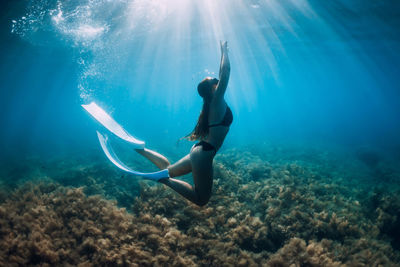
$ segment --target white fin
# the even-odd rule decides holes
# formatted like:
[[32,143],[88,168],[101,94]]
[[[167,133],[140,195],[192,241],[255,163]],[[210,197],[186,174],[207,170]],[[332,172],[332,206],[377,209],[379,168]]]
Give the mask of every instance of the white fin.
[[167,178],[169,177],[169,173],[168,169],[165,169],[157,172],[147,173],[138,172],[131,169],[127,166],[121,161],[119,159],[113,150],[109,142],[108,136],[97,131],[97,134],[102,148],[107,157],[114,165],[123,170],[132,174],[143,177],[143,178],[155,181],[157,181],[163,178]]
[[102,125],[111,132],[120,138],[130,143],[137,149],[143,149],[145,146],[145,142],[137,139],[133,137],[120,125],[108,114],[100,107],[94,102],[91,103],[87,105],[82,105],[83,108]]

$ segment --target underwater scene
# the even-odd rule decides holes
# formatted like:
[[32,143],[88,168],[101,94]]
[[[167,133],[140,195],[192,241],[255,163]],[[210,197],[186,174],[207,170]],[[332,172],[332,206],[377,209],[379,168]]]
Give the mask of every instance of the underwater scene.
[[400,266],[400,72],[400,0],[88,0],[8,0],[0,3],[0,125],[0,266]]

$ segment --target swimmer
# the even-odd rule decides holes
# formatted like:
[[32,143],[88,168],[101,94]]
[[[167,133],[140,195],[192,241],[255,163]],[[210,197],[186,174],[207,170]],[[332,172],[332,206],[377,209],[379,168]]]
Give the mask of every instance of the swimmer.
[[[224,98],[228,83],[230,74],[230,63],[228,53],[227,42],[225,41],[220,43],[221,51],[221,58],[219,74],[219,79],[215,78],[207,77],[199,83],[197,89],[199,94],[203,99],[203,106],[196,125],[192,132],[185,138],[191,141],[199,141],[191,148],[190,153],[172,165],[166,157],[156,152],[146,148],[140,149],[135,149],[138,153],[145,157],[162,170],[167,170],[168,177],[159,178],[155,180],[168,186],[187,199],[200,206],[207,204],[211,196],[213,180],[213,160],[219,148],[221,147],[228,132],[233,119],[232,113]],[[189,173],[192,172],[194,186],[175,178]]]

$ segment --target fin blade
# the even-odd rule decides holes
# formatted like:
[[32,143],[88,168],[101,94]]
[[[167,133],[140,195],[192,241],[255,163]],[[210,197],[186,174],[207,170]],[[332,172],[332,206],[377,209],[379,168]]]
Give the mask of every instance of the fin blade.
[[109,160],[116,166],[122,170],[123,170],[132,174],[143,177],[145,179],[154,180],[152,181],[157,181],[163,178],[167,178],[169,177],[169,173],[168,169],[163,170],[156,172],[148,173],[144,173],[136,171],[133,170],[124,164],[117,156],[113,150],[109,142],[108,136],[97,131],[97,134],[103,151]]
[[139,149],[143,149],[145,146],[145,142],[137,139],[132,136],[119,124],[106,112],[94,102],[89,103],[91,104],[81,106],[94,118],[107,129],[114,134],[120,138],[132,144],[135,148]]

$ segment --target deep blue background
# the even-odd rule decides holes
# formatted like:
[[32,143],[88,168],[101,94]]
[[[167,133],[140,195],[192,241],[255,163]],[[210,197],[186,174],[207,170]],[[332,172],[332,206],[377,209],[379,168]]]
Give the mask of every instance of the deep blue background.
[[[400,52],[400,3],[395,1],[305,1],[320,18],[316,20],[292,8],[289,1],[280,1],[294,27],[292,32],[276,18],[265,24],[270,7],[263,1],[241,1],[258,7],[249,9],[248,13],[232,8],[228,10],[230,25],[222,24],[222,35],[212,36],[207,19],[190,19],[186,33],[175,40],[175,29],[170,22],[174,19],[168,17],[161,28],[148,33],[137,33],[138,38],[127,41],[109,40],[121,25],[110,20],[110,29],[103,41],[109,48],[98,50],[83,49],[60,34],[48,29],[24,37],[12,32],[12,20],[17,20],[28,12],[29,1],[16,1],[2,2],[1,12],[0,85],[0,126],[0,145],[2,158],[24,154],[49,154],[98,147],[95,133],[96,125],[79,105],[94,99],[112,113],[115,118],[137,137],[145,139],[151,146],[164,152],[175,147],[175,141],[193,128],[202,102],[196,94],[196,83],[207,75],[205,68],[217,74],[219,61],[218,38],[229,40],[232,69],[230,85],[226,97],[235,115],[234,123],[224,147],[234,147],[274,140],[293,142],[308,142],[344,145],[353,148],[364,146],[395,152],[400,150]],[[83,59],[99,66],[103,73],[82,81],[83,66],[77,62]],[[82,99],[79,88],[83,84],[91,89],[91,96]],[[273,65],[267,59],[267,45],[275,60]],[[108,18],[119,17],[117,8]],[[272,31],[277,36],[270,40]]]

